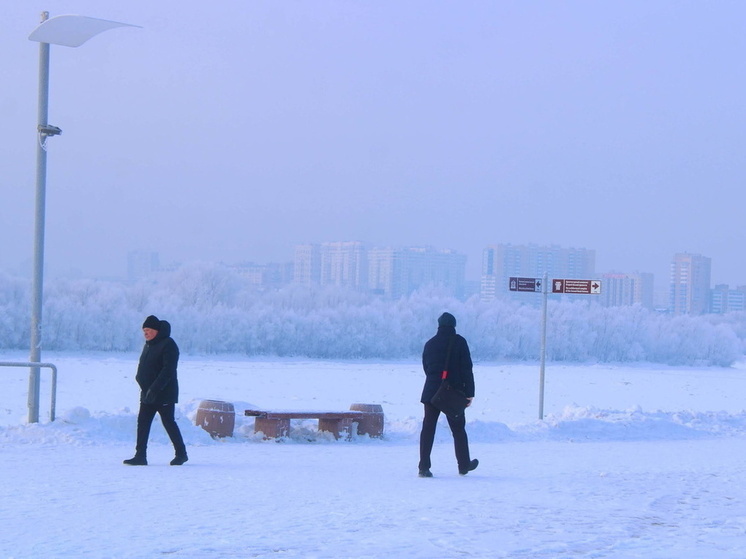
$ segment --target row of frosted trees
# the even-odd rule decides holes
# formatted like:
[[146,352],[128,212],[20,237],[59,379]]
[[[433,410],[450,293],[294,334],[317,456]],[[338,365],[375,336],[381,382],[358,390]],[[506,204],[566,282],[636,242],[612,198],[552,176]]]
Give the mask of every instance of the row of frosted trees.
[[[91,280],[50,280],[45,287],[43,344],[44,350],[87,351],[137,351],[142,343],[140,327],[145,316],[152,313],[171,322],[173,335],[184,352],[195,354],[232,354],[340,359],[401,359],[418,358],[424,342],[435,332],[437,316],[446,309],[458,318],[458,331],[468,339],[476,361],[537,360],[540,349],[541,309],[509,302],[459,301],[432,289],[396,301],[335,288],[289,287],[279,291],[263,292],[245,284],[234,271],[216,264],[191,264],[161,278],[158,282],[129,285]],[[653,362],[675,365],[730,365],[743,356],[746,337],[746,316],[742,313],[696,316],[671,316],[636,307],[605,308],[586,302],[550,302],[548,307],[547,358],[552,361]],[[0,274],[0,349],[26,349],[29,342],[29,281]]]

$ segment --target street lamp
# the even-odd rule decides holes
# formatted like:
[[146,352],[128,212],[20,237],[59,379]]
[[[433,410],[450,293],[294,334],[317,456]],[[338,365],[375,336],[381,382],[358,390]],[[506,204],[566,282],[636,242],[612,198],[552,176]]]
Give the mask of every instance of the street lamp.
[[[34,251],[33,266],[30,363],[39,363],[41,355],[44,245],[46,180],[46,146],[49,137],[61,134],[61,129],[48,124],[49,62],[50,44],[72,47],[78,47],[96,35],[109,29],[126,26],[139,27],[134,25],[76,15],[61,15],[49,19],[49,12],[42,12],[40,25],[33,30],[29,36],[29,40],[39,42],[39,79],[38,98],[36,187]],[[29,410],[28,421],[34,423],[39,421],[40,373],[39,367],[30,367],[28,403]]]

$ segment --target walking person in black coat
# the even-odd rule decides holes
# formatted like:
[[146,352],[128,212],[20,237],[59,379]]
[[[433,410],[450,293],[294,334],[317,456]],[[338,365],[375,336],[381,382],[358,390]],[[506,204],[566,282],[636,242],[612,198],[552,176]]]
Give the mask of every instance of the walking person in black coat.
[[151,426],[156,413],[160,414],[161,421],[175,449],[175,457],[169,464],[174,465],[182,465],[188,460],[185,444],[175,419],[175,405],[178,401],[178,390],[177,370],[179,351],[177,344],[170,336],[171,326],[166,320],[160,320],[155,316],[149,315],[143,324],[143,333],[146,341],[140,358],[136,376],[136,380],[141,390],[137,427],[136,453],[134,457],[123,461],[127,465],[147,465],[147,447]]
[[[438,329],[436,335],[425,343],[422,358],[423,368],[426,375],[425,385],[422,392],[421,401],[424,405],[424,416],[420,438],[419,477],[432,477],[430,457],[433,445],[440,410],[434,406],[430,402],[440,386],[447,359],[448,382],[467,396],[468,400],[467,408],[471,403],[475,393],[472,361],[466,339],[456,333],[456,318],[446,311],[438,319]],[[457,419],[446,416],[453,436],[459,474],[464,475],[478,467],[478,460],[470,458],[467,434],[465,428],[465,417],[463,413]],[[449,345],[452,346],[448,357]]]

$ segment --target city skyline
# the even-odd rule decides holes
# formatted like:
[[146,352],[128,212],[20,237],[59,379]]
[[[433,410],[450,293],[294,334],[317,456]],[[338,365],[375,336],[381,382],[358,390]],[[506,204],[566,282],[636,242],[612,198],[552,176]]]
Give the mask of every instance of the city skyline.
[[[602,252],[592,247],[570,247],[553,244],[499,242],[489,243],[478,249],[479,257],[476,263],[470,258],[468,253],[449,247],[439,247],[432,244],[408,245],[402,243],[383,245],[357,240],[328,240],[320,242],[303,242],[293,245],[288,254],[265,260],[252,259],[238,255],[232,260],[222,259],[198,258],[177,259],[154,249],[131,249],[122,255],[121,264],[114,273],[98,274],[86,274],[80,269],[70,268],[66,270],[55,269],[49,275],[53,277],[76,277],[94,279],[125,279],[128,274],[128,260],[131,254],[138,254],[140,258],[153,254],[157,255],[158,263],[170,268],[191,262],[204,262],[221,263],[229,265],[238,265],[242,263],[248,263],[261,265],[291,263],[294,259],[294,254],[299,246],[310,245],[320,246],[325,244],[344,243],[360,243],[368,250],[394,250],[418,248],[457,252],[466,256],[466,281],[480,281],[482,274],[482,263],[484,251],[493,245],[547,247],[554,247],[574,251],[593,251],[595,255],[594,268],[596,274],[637,273],[653,274],[656,279],[657,291],[661,280],[665,280],[666,290],[671,276],[671,267],[677,254],[700,255],[690,251],[673,251],[665,263],[658,267],[666,270],[659,275],[650,270],[635,268],[626,270],[616,265],[602,270],[596,263],[600,260],[604,261]],[[26,276],[31,274],[31,260],[27,259],[24,263],[14,266],[0,267],[0,271],[17,275]],[[719,285],[742,286],[746,285],[746,280],[731,282],[721,281],[712,273],[711,286]],[[710,256],[702,255],[709,259],[713,265],[717,264]]]
[[0,179],[0,270],[18,270],[32,254],[38,45],[27,39],[45,9],[53,16],[75,13],[142,26],[103,33],[79,48],[51,47],[49,122],[64,132],[48,141],[45,269],[51,276],[77,269],[84,276],[122,276],[128,250],[153,250],[174,261],[273,261],[307,240],[361,239],[378,246],[445,246],[467,255],[467,277],[478,278],[482,247],[494,242],[585,247],[597,249],[597,270],[653,272],[659,285],[668,274],[671,255],[683,251],[712,257],[712,283],[746,284],[746,262],[737,257],[746,238],[740,225],[746,162],[740,153],[746,122],[746,76],[739,72],[746,39],[737,23],[746,17],[746,4],[730,1],[709,5],[671,1],[498,3],[482,0],[464,5],[423,2],[340,3],[324,0],[311,4],[231,1],[186,9],[173,0],[105,5],[93,0],[31,0],[0,5],[0,50],[5,60],[5,87],[0,93],[5,161]]
[[[289,284],[346,287],[395,298],[408,295],[423,287],[436,286],[443,288],[451,295],[463,300],[478,294],[482,301],[505,299],[536,306],[541,304],[540,280],[546,275],[548,280],[579,279],[590,291],[576,292],[600,295],[591,299],[605,307],[639,305],[650,310],[667,310],[675,314],[721,313],[746,310],[746,285],[711,284],[711,259],[700,254],[677,253],[672,256],[668,282],[659,282],[656,289],[654,274],[646,272],[596,271],[595,266],[596,250],[549,246],[499,244],[487,246],[483,251],[481,276],[478,282],[467,278],[465,272],[465,255],[451,250],[431,247],[370,247],[361,242],[340,241],[316,244],[296,245],[293,262],[264,264],[246,263],[231,266],[251,283],[267,288],[280,288]],[[159,256],[152,253],[132,253],[129,260],[145,264],[143,274],[137,278],[130,276],[130,282],[156,271]],[[516,278],[523,279],[524,288],[516,288]],[[552,290],[551,299],[561,298]],[[575,299],[579,295],[564,295]]]
[[[243,260],[233,262],[209,261],[162,262],[160,253],[150,251],[130,251],[127,256],[127,276],[88,278],[98,280],[133,283],[184,268],[200,269],[206,266],[223,266],[236,272],[246,284],[267,289],[280,289],[290,284],[344,287],[393,298],[407,296],[421,288],[434,287],[445,288],[443,292],[462,300],[478,294],[481,300],[510,299],[533,305],[540,303],[538,286],[531,287],[534,297],[525,293],[526,289],[514,289],[515,278],[537,282],[547,274],[549,280],[578,279],[595,287],[586,293],[601,295],[593,301],[607,307],[639,304],[650,310],[667,310],[675,314],[723,313],[746,310],[746,284],[727,284],[711,280],[712,259],[701,254],[675,253],[671,258],[667,278],[656,281],[653,274],[648,272],[595,269],[596,251],[592,249],[556,246],[494,244],[483,248],[482,269],[479,279],[466,277],[466,255],[453,250],[434,247],[379,247],[356,241],[332,241],[296,245],[292,260],[261,263]],[[558,300],[557,292],[574,299],[583,290],[554,292],[549,296]]]

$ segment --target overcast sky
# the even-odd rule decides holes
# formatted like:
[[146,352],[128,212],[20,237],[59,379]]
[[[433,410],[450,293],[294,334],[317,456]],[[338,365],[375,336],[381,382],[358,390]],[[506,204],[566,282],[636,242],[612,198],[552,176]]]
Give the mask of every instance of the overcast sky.
[[46,256],[48,274],[125,275],[128,250],[154,250],[164,263],[180,260],[290,262],[295,243],[362,239],[373,246],[428,245],[467,253],[469,279],[478,278],[483,247],[497,243],[532,243],[596,249],[597,271],[654,272],[657,287],[667,286],[672,254],[686,250],[712,257],[713,283],[746,284],[744,217],[746,177],[746,3],[739,1],[613,1],[225,0],[217,2],[130,0],[126,2],[28,0],[0,5],[2,164],[0,175],[0,269],[13,272],[30,265],[33,241],[38,45],[27,39],[44,9],[54,15],[79,14],[141,25],[107,31],[77,49],[52,45],[49,122],[63,129],[62,136],[49,139]]

